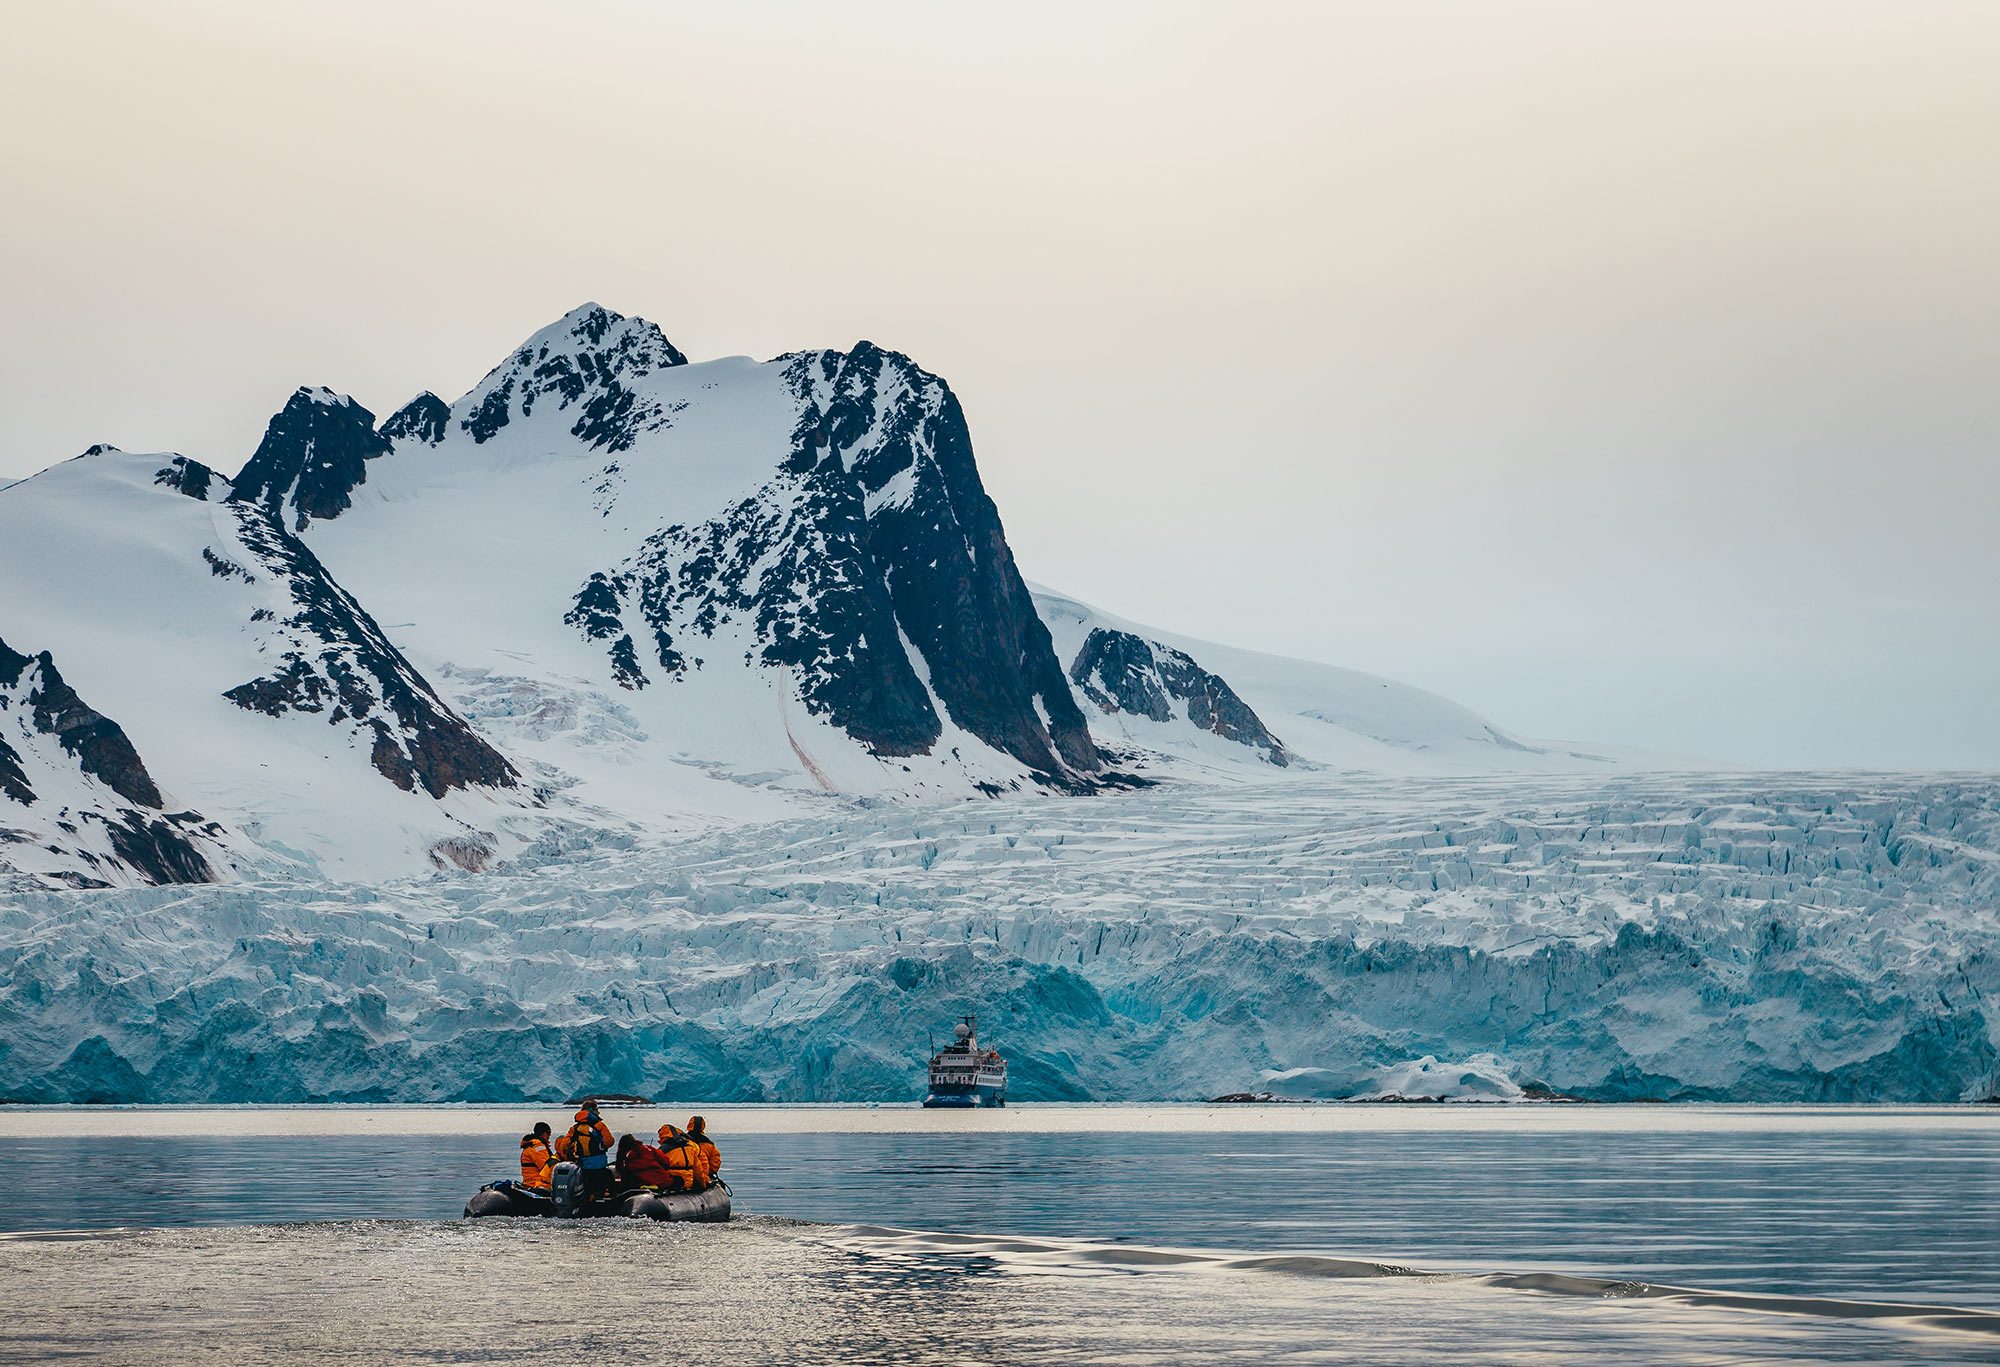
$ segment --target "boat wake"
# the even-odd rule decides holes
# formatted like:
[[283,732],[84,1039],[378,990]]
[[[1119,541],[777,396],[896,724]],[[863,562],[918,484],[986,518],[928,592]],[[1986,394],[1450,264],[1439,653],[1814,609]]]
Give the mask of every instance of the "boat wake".
[[1082,1240],[935,1233],[871,1225],[841,1226],[834,1241],[853,1252],[885,1257],[952,1257],[976,1259],[997,1269],[1060,1275],[1133,1274],[1164,1271],[1218,1274],[1273,1274],[1301,1278],[1344,1279],[1416,1278],[1539,1295],[1602,1300],[1633,1300],[1700,1308],[1855,1322],[1879,1322],[1916,1329],[1946,1331],[2000,1339],[2000,1310],[1839,1298],[1711,1290],[1553,1272],[1518,1273],[1423,1269],[1386,1262],[1308,1253],[1263,1254],[1147,1247]]
[[[1261,1367],[1270,1363],[1338,1367],[1515,1367],[1527,1361],[1558,1367],[1739,1367],[1754,1364],[2000,1363],[2000,1313],[1940,1306],[1718,1292],[1562,1274],[1435,1270],[1319,1254],[1200,1251],[1066,1239],[935,1234],[883,1226],[814,1224],[754,1214],[721,1225],[624,1220],[341,1220],[317,1223],[139,1228],[0,1236],[0,1275],[11,1289],[8,1315],[0,1316],[0,1362],[78,1360],[133,1366],[306,1359],[364,1366],[470,1360],[738,1361],[751,1354],[775,1367],[958,1367],[972,1359],[998,1367]],[[662,1299],[662,1287],[683,1293],[699,1314]],[[588,1285],[587,1305],[567,1292]]]

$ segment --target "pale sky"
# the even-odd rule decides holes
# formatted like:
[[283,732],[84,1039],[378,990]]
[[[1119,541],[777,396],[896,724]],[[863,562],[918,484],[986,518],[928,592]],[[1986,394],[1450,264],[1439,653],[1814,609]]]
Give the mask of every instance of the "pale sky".
[[1625,743],[1772,765],[2000,766],[2000,3],[1622,3],[1006,4],[322,3],[0,4],[0,479],[24,475],[95,443],[182,451],[233,472],[294,386],[325,383],[385,414],[426,387],[454,399],[526,335],[586,298],[654,320],[695,359],[875,340],[947,377],[966,405],[982,470],[1028,576],[1156,627],[1370,670],[1439,690],[1520,734]]

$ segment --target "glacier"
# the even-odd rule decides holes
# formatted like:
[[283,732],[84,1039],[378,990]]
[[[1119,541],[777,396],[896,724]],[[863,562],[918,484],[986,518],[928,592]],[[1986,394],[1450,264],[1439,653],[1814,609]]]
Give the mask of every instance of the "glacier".
[[1187,1099],[1266,1090],[1281,1073],[1307,1095],[1367,1094],[1427,1076],[1609,1099],[1960,1102],[1995,1092],[2000,994],[2000,786],[1990,776],[1661,773],[1437,778],[1321,772],[1264,784],[1169,784],[1109,797],[1027,797],[926,805],[829,798],[820,813],[616,849],[584,832],[554,833],[501,868],[363,885],[294,880],[66,893],[18,880],[0,899],[0,1093],[17,1102],[500,1101],[561,1098],[587,1087],[669,1098],[752,1101],[907,1100],[919,1094],[929,1032],[970,1011],[1010,1061],[1016,1099]]
[[100,1102],[533,1100],[599,1090],[715,1100],[902,1100],[919,1093],[931,1031],[972,1012],[1010,1057],[1016,1098],[1382,1097],[1962,1101],[1995,1094],[1994,930],[2000,838],[1994,775],[1758,774],[1680,757],[1516,736],[1467,707],[1395,680],[1173,635],[1024,579],[978,471],[963,410],[944,379],[877,345],[692,362],[652,323],[587,303],[534,333],[455,403],[425,391],[386,419],[323,385],[293,392],[233,478],[189,456],[94,447],[0,493],[0,1100]]

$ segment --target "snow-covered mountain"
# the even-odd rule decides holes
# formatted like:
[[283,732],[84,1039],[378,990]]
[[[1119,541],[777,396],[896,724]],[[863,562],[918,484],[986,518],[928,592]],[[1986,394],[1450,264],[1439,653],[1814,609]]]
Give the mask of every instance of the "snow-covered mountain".
[[[1146,781],[1259,781],[1273,769],[1327,767],[1394,772],[1529,772],[1627,765],[1629,757],[1527,745],[1442,699],[1368,676],[1170,638],[1025,584],[977,470],[963,413],[945,382],[878,346],[691,364],[654,324],[586,304],[533,335],[454,404],[425,392],[384,420],[334,389],[305,386],[289,397],[233,480],[185,456],[128,456],[105,447],[0,491],[0,634],[51,651],[81,692],[119,717],[162,786],[223,831],[215,878],[298,864],[326,875],[364,879],[503,860],[530,846],[620,843],[806,812],[827,799],[945,801],[1010,792],[1090,793]],[[36,874],[96,878],[80,855],[63,862],[36,839]],[[0,807],[0,830],[30,831]]]
[[330,388],[292,394],[233,480],[195,459],[101,448],[0,489],[0,1100],[511,1099],[599,1089],[734,1099],[896,1099],[917,1085],[925,1028],[976,1009],[1007,1050],[1023,1098],[1367,1093],[1421,1087],[1516,1098],[1537,1084],[1599,1097],[1953,1100],[2000,1087],[1999,939],[2000,791],[1990,777],[1727,776],[1666,757],[1521,739],[1446,699],[1380,677],[1173,636],[1024,582],[975,466],[964,417],[945,382],[877,346],[692,364],[654,325],[588,304],[532,336],[456,403],[425,393],[384,419]]
[[[877,347],[691,365],[654,325],[587,304],[534,335],[454,405],[425,393],[382,422],[351,398],[317,387],[291,395],[233,481],[184,456],[128,456],[105,447],[0,492],[0,632],[53,651],[81,686],[120,714],[165,786],[232,833],[214,877],[293,862],[339,877],[382,877],[448,862],[482,864],[537,840],[644,839],[664,830],[786,815],[815,794],[947,799],[1010,791],[1091,791],[1119,780],[1099,757],[979,479],[963,415],[944,381]],[[0,830],[29,830],[0,808]]]
[[[442,701],[307,547],[258,504],[230,499],[230,484],[196,461],[98,448],[0,492],[0,632],[19,652],[48,652],[70,688],[115,722],[147,775],[144,787],[166,795],[138,806],[198,813],[222,856],[200,860],[211,878],[253,868],[304,870],[339,877],[376,877],[437,865],[477,866],[532,834],[529,799],[509,762]],[[26,812],[0,804],[0,829],[18,829]],[[104,880],[104,871],[84,860],[68,872]]]
[[943,798],[1022,788],[1089,790],[1104,770],[978,477],[964,419],[948,387],[900,355],[862,343],[850,351],[690,364],[652,324],[586,305],[534,335],[455,405],[424,394],[368,435],[365,411],[318,391],[293,397],[284,440],[266,438],[253,495],[282,507],[334,573],[377,611],[407,654],[484,730],[568,802],[646,824],[685,822],[691,810],[743,816],[782,813],[770,790]]

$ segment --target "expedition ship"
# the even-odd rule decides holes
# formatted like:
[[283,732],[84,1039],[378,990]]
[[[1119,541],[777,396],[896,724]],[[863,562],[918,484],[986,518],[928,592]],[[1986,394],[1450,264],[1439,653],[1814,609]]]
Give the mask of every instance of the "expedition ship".
[[928,1108],[967,1108],[979,1106],[1005,1106],[1007,1063],[995,1050],[980,1048],[976,1033],[976,1017],[966,1016],[954,1029],[954,1042],[932,1056],[929,1065],[929,1092],[922,1105]]

